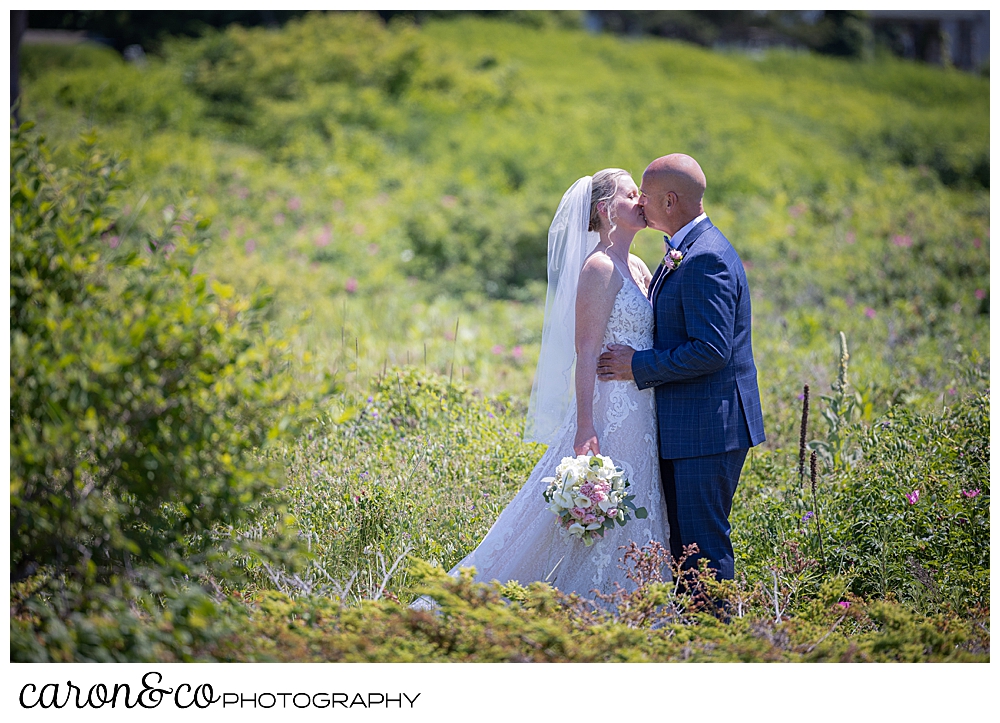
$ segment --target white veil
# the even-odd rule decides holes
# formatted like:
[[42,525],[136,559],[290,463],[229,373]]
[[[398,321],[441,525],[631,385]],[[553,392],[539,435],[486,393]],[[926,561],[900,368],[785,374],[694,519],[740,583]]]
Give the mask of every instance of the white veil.
[[564,194],[549,229],[547,270],[548,282],[540,355],[530,398],[524,440],[550,444],[554,435],[562,425],[573,400],[575,391],[575,308],[579,276],[585,260],[599,242],[599,233],[588,231],[591,206],[592,176],[585,176],[574,183]]

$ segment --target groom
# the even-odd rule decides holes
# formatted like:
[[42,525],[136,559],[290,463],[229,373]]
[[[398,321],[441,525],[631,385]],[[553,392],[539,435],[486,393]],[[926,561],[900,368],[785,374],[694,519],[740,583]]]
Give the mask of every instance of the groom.
[[[702,210],[706,179],[696,160],[680,153],[655,159],[643,174],[640,200],[649,227],[666,232],[667,254],[653,275],[649,293],[655,316],[653,349],[638,352],[627,346],[613,344],[598,360],[598,377],[602,380],[633,380],[641,390],[654,386],[658,420],[660,467],[670,526],[670,550],[675,560],[680,558],[683,547],[695,542],[720,580],[734,578],[734,558],[728,518],[747,450],[765,440],[751,339],[751,300],[742,263],[733,247]],[[685,567],[697,565],[691,558]]]

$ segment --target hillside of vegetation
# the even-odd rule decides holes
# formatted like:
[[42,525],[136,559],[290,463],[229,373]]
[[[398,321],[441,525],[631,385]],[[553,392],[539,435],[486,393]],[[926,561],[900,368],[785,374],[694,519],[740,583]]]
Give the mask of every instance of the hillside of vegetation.
[[[778,52],[757,56],[719,54],[681,43],[617,38],[471,18],[411,25],[333,12],[292,21],[280,31],[236,28],[164,43],[163,54],[136,66],[97,46],[24,47],[22,117],[36,124],[12,138],[12,567],[25,572],[12,587],[12,657],[19,659],[587,659],[740,659],[979,660],[989,656],[989,80],[886,58],[863,63]],[[544,294],[546,228],[562,193],[577,177],[614,165],[639,176],[649,160],[669,152],[691,153],[709,177],[705,208],[745,260],[754,309],[754,341],[768,441],[749,457],[732,514],[739,580],[724,591],[740,614],[721,631],[671,588],[652,581],[610,621],[544,588],[493,590],[444,581],[415,557],[448,569],[481,538],[543,451],[518,439],[539,345]],[[805,384],[813,391],[806,440],[818,456],[815,483],[799,470]],[[423,585],[440,600],[448,622],[401,608]],[[635,251],[654,267],[663,239],[649,229],[636,237]],[[478,627],[487,611],[509,635],[491,647]],[[551,646],[525,649],[523,626],[550,636]],[[660,611],[634,620],[623,611],[639,605]]]

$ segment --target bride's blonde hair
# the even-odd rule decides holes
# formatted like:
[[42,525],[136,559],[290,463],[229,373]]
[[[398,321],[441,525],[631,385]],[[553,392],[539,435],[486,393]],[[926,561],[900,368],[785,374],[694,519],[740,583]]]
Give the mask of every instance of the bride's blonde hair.
[[619,188],[621,177],[630,175],[627,171],[617,168],[609,168],[596,172],[592,178],[592,187],[589,224],[588,231],[599,231],[601,227],[601,219],[598,209],[598,204],[603,201],[610,202],[607,208],[608,218],[612,228],[614,228],[613,215],[613,200],[616,196]]

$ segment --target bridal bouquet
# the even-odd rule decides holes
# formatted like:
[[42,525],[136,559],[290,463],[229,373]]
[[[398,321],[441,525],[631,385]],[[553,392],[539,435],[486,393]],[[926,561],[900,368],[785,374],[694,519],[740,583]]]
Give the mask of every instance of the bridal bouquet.
[[567,534],[582,540],[585,546],[591,546],[597,537],[602,537],[605,531],[613,528],[616,523],[623,527],[631,518],[626,510],[631,510],[637,519],[647,518],[646,508],[636,508],[633,502],[634,496],[626,493],[630,483],[622,470],[616,466],[609,456],[587,454],[574,457],[564,457],[556,468],[554,476],[541,480],[548,483],[543,495],[550,511],[559,516],[559,523]]

